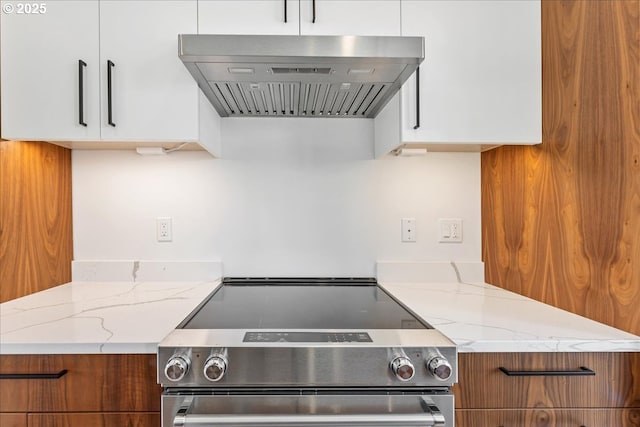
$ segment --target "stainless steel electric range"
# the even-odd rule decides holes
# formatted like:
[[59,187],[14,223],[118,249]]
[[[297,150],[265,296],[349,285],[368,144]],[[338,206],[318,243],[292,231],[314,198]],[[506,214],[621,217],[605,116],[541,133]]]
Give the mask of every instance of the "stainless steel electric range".
[[326,279],[316,278],[226,278],[218,288],[160,343],[158,350],[158,381],[164,388],[162,400],[162,426],[347,426],[454,426],[454,405],[451,387],[457,380],[457,352],[455,344],[396,300],[371,278]]

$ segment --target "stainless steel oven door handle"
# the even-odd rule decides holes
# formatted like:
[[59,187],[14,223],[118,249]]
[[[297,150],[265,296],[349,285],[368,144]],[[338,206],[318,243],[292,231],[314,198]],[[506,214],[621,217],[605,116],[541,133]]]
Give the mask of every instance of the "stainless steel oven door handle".
[[339,425],[345,427],[349,426],[360,427],[368,426],[385,427],[397,426],[412,427],[444,427],[446,424],[444,416],[430,399],[423,399],[423,407],[426,411],[421,413],[409,414],[404,413],[400,414],[387,413],[383,414],[261,414],[194,414],[188,413],[190,408],[190,401],[180,408],[174,418],[173,427],[208,426],[216,426],[220,425],[229,426],[255,427],[270,426],[332,426]]
[[217,415],[195,414],[184,414],[178,413],[174,419],[174,427],[233,425],[239,425],[244,427],[253,426],[257,427],[262,426],[332,426],[336,425],[345,426],[390,426],[441,427],[445,426],[444,417],[439,414],[393,414],[381,416],[380,414],[370,415],[363,414],[359,415],[274,415],[270,414],[260,415]]

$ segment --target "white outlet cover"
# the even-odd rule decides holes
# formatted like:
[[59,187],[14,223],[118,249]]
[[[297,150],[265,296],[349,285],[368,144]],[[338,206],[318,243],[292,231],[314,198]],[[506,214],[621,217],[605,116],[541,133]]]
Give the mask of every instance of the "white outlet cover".
[[415,218],[402,218],[401,225],[401,238],[402,242],[416,242],[416,222]]
[[171,217],[156,217],[156,236],[158,242],[172,242],[172,221]]

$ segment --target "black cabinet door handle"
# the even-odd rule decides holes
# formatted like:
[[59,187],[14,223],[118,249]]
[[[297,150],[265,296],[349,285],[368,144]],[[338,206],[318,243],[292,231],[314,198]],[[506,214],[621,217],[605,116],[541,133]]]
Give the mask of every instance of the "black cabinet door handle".
[[316,0],[312,0],[312,23],[315,23],[316,21]]
[[287,23],[287,0],[283,0],[284,8],[284,23]]
[[549,370],[531,371],[527,370],[521,371],[513,371],[503,367],[499,367],[499,370],[503,372],[506,376],[592,376],[597,374],[594,371],[585,367],[581,367],[577,370],[570,370],[548,371]]
[[51,373],[29,374],[0,374],[0,380],[5,379],[12,379],[16,380],[25,379],[58,379],[62,377],[68,373],[68,369],[64,369],[56,373]]
[[107,88],[108,120],[108,124],[114,127],[116,126],[113,120],[112,96],[112,69],[115,65],[111,60],[107,60]]
[[79,88],[78,86],[79,92],[79,124],[86,127],[88,125],[84,121],[84,68],[88,65],[83,60],[79,59],[78,62],[78,76]]
[[415,130],[419,128],[420,126],[420,67],[417,67],[416,72],[416,119],[415,123],[416,123],[413,128]]

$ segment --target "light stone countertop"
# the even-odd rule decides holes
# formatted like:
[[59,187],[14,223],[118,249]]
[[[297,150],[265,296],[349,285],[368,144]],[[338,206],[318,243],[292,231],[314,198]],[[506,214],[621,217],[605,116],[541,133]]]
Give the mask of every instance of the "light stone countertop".
[[220,280],[198,282],[72,282],[0,304],[0,354],[93,354],[100,353],[123,354],[136,353],[149,354],[156,353],[157,344],[187,316],[197,305],[219,285]]
[[[424,264],[377,263],[377,275],[379,283],[406,306],[458,344],[460,352],[640,352],[640,337],[484,283],[481,263],[459,264],[445,263],[425,269]],[[208,295],[220,284],[219,280],[193,281],[74,281],[70,283],[0,304],[0,354],[125,353],[155,353],[157,344],[187,316]],[[88,271],[93,279],[96,270],[93,266]],[[128,276],[130,265],[122,269]]]
[[413,311],[456,343],[460,352],[607,352],[640,352],[640,337],[485,283],[458,283],[382,282],[381,285]]

